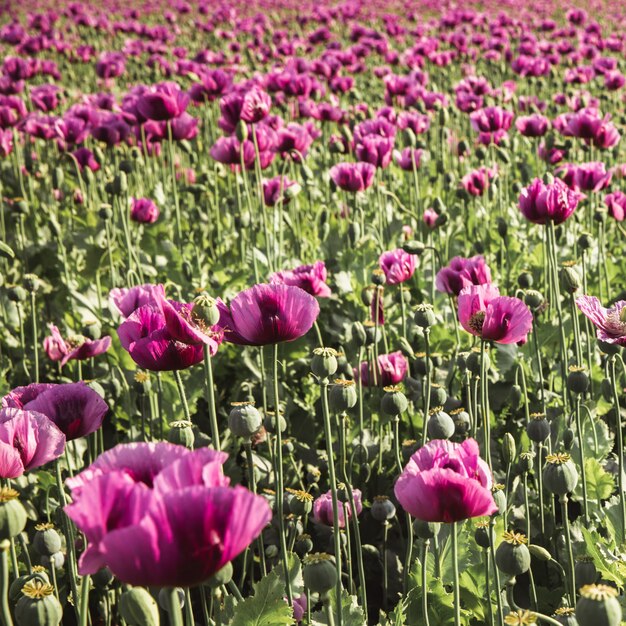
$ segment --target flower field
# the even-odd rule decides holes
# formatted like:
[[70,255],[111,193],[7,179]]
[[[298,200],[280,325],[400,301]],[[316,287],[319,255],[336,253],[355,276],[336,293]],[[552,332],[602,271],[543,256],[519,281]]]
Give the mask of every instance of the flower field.
[[513,626],[517,625],[620,626],[626,595],[626,475],[623,434],[626,411],[626,155],[625,151],[626,7],[623,3],[487,2],[222,0],[51,2],[6,0],[0,7],[0,615],[1,626],[287,626]]

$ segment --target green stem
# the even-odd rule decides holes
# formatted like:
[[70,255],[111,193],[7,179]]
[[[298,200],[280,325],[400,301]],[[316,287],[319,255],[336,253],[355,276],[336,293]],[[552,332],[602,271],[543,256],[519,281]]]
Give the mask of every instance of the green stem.
[[209,347],[205,344],[204,349],[204,363],[207,400],[209,408],[211,435],[213,445],[216,450],[221,450],[216,410],[214,386],[212,365],[211,356],[209,351]]
[[9,540],[5,540],[0,543],[0,599],[1,607],[0,607],[3,626],[13,626],[8,600],[9,582],[9,575],[8,552],[10,545]]
[[620,407],[616,373],[615,368],[616,355],[612,355],[610,359],[610,375],[615,415],[618,458],[618,480],[619,496],[621,507],[621,514],[622,528],[626,528],[626,503],[624,499],[624,470],[623,439],[620,412]]
[[176,587],[166,588],[169,620],[171,626],[184,626],[183,618],[178,591]]
[[576,600],[575,573],[575,568],[570,534],[567,504],[568,500],[567,495],[561,495],[560,499],[562,514],[562,521],[566,542],[569,570],[570,600],[570,606],[574,607]]
[[[424,626],[430,626],[428,611],[428,597],[427,593],[428,587],[428,576],[427,565],[430,540],[426,539],[423,544],[421,576],[422,586],[422,613],[424,622]],[[410,569],[410,561],[405,562],[405,569]],[[405,595],[407,592],[405,587],[405,589]]]
[[184,388],[179,370],[174,370],[174,375],[177,387],[183,408],[184,414],[187,421],[191,422],[191,417],[189,408]]
[[460,611],[460,586],[459,581],[458,558],[457,522],[453,522],[450,527],[450,532],[452,551],[453,577],[454,607],[454,626],[461,626]]
[[85,575],[82,579],[81,585],[80,604],[80,621],[79,626],[88,626],[89,620],[89,601],[90,579],[90,575]]
[[33,379],[37,384],[39,381],[39,357],[38,334],[37,324],[36,307],[36,295],[34,289],[31,293],[31,305],[32,325],[34,356],[34,375]]

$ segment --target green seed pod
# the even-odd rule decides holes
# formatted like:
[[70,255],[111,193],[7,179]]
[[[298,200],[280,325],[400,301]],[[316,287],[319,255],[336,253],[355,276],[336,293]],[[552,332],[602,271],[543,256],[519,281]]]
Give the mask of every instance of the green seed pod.
[[361,322],[354,322],[351,327],[351,334],[352,340],[356,346],[361,347],[365,346],[367,341],[367,337],[365,329]]
[[324,553],[314,553],[306,556],[303,563],[303,577],[305,586],[312,592],[318,593],[323,597],[334,588],[337,582],[337,574],[334,559],[331,555]]
[[532,274],[527,271],[523,271],[518,277],[517,282],[520,288],[525,289],[529,289],[532,287],[534,280]]
[[350,380],[337,379],[332,387],[331,386],[329,397],[329,402],[332,409],[337,412],[343,412],[356,406],[358,400],[355,382]]
[[41,564],[49,569],[53,567],[55,570],[59,570],[63,568],[65,564],[65,556],[63,552],[59,551],[50,555],[43,555],[41,558]]
[[[13,606],[17,603],[22,596],[22,589],[27,582],[34,581],[40,582],[43,584],[50,582],[47,571],[41,566],[35,566],[32,574],[27,574],[19,577],[12,582],[9,588],[8,596],[10,605]],[[38,571],[34,571],[36,567]]]
[[126,174],[123,171],[118,173],[115,177],[113,181],[113,191],[114,195],[120,195],[125,194],[128,190],[128,183]]
[[26,511],[21,503],[18,499],[18,492],[10,488],[2,488],[0,491],[0,540],[7,540],[15,537],[24,530],[27,519]]
[[488,549],[491,545],[491,541],[489,529],[489,522],[479,522],[475,530],[474,535],[475,540],[478,546],[484,549]]
[[33,539],[33,548],[41,555],[50,555],[60,551],[62,546],[61,538],[59,534],[55,529],[53,524],[43,523],[35,526],[36,532]]
[[504,463],[508,466],[515,460],[516,454],[516,446],[515,441],[512,435],[508,432],[503,436],[502,446],[502,455]]
[[429,439],[449,439],[454,434],[455,430],[454,422],[450,416],[443,411],[440,406],[432,411],[427,423],[427,431]]
[[546,419],[546,415],[543,413],[534,413],[530,415],[530,420],[527,425],[526,428],[527,433],[530,440],[537,443],[541,443],[545,441],[551,432],[550,422]]
[[598,573],[591,557],[582,557],[577,560],[575,567],[575,572],[576,588],[579,589],[584,586],[594,584],[598,577]]
[[[472,350],[468,355],[466,359],[466,364],[467,368],[472,374],[476,376],[480,375],[481,367],[481,353],[480,349],[476,350]],[[488,369],[490,365],[490,360],[489,355],[487,351],[485,351],[484,354],[485,367]]]
[[538,560],[544,562],[548,562],[553,559],[549,551],[543,547],[535,544],[533,544],[528,546],[529,551],[532,557],[534,557]]
[[576,267],[567,265],[561,268],[559,275],[559,279],[562,290],[567,293],[573,294],[580,289],[582,283],[582,279],[580,274]]
[[545,300],[544,296],[539,292],[535,290],[530,289],[525,292],[524,297],[524,302],[532,311],[536,311],[544,304]]
[[62,187],[64,180],[64,174],[63,169],[59,167],[55,167],[52,174],[52,184],[53,188],[58,190]]
[[396,516],[396,508],[392,501],[386,496],[375,496],[370,510],[372,517],[377,521],[381,523],[385,522]]
[[216,301],[205,292],[203,292],[194,299],[193,316],[203,322],[206,326],[211,327],[218,323],[220,318],[220,313]]
[[553,617],[556,621],[564,626],[579,626],[578,622],[575,615],[575,609],[571,607],[561,607],[556,609]]
[[[266,431],[272,434],[276,434],[275,423],[275,412],[268,411],[263,420],[263,425]],[[281,434],[286,431],[287,424],[285,419],[281,411],[279,418],[279,426]]]
[[99,590],[103,590],[107,588],[113,581],[114,577],[111,571],[106,567],[104,567],[94,574],[92,576],[92,580],[95,589]]
[[492,494],[495,503],[498,508],[497,514],[503,515],[506,511],[507,507],[507,501],[506,494],[504,490],[504,485],[500,484],[494,484],[492,490]]
[[300,558],[304,558],[313,548],[313,542],[310,535],[306,534],[301,534],[297,539],[294,545],[294,550]]
[[22,286],[18,285],[7,290],[7,295],[8,299],[12,302],[25,302],[28,297],[28,293]]
[[533,467],[533,463],[534,455],[532,452],[527,451],[523,452],[519,455],[519,465],[521,472],[527,473],[531,471]]
[[448,396],[446,391],[444,387],[435,383],[433,383],[431,387],[430,396],[430,406],[435,407],[444,405],[446,401]]
[[590,381],[584,367],[570,366],[569,369],[569,373],[567,379],[567,387],[570,392],[577,394],[584,394],[589,387]]
[[587,250],[593,245],[593,239],[591,235],[587,233],[582,233],[576,242],[582,251]]
[[603,399],[608,402],[612,402],[613,394],[613,389],[612,384],[610,380],[606,378],[604,378],[601,383],[601,390]]
[[252,403],[246,402],[232,403],[233,407],[229,413],[228,422],[229,428],[234,435],[244,439],[248,439],[258,432],[262,425],[262,418],[260,413]]
[[455,425],[455,434],[460,435],[464,435],[468,433],[470,429],[471,423],[469,414],[464,408],[460,407],[449,412],[449,414],[453,420]]
[[125,174],[129,174],[133,172],[134,170],[134,165],[133,161],[127,159],[123,159],[125,160],[120,161],[119,166],[120,171],[124,172]]
[[186,420],[179,420],[170,423],[170,429],[167,437],[169,442],[174,444],[181,445],[192,451],[194,446],[195,438],[191,422]]
[[425,249],[425,244],[419,241],[414,240],[410,240],[402,243],[402,249],[409,254],[417,256],[421,256]]
[[23,595],[17,603],[15,610],[15,618],[18,626],[58,626],[62,619],[63,613],[62,608],[54,593],[54,588],[48,583],[42,583],[41,581],[31,580],[25,584],[21,591]]
[[599,584],[601,585],[589,585],[583,586],[580,590],[580,597],[576,606],[576,618],[581,626],[619,626],[622,618],[622,610],[618,598],[618,591],[611,586]]
[[[163,588],[159,591],[158,598],[158,603],[161,608],[168,613],[170,613],[170,607],[171,597],[168,589]],[[183,608],[185,604],[185,594],[183,588],[176,588],[176,593],[180,608]]]
[[100,209],[98,210],[98,214],[100,218],[104,221],[107,221],[111,219],[113,215],[113,213],[112,209],[110,205],[101,205]]
[[382,398],[381,403],[381,411],[385,414],[393,417],[401,415],[408,407],[408,401],[406,397],[399,387],[394,386],[384,387],[385,393]]
[[498,218],[497,223],[497,229],[499,236],[503,239],[507,237],[508,231],[508,225],[507,221],[503,218]]
[[299,516],[307,516],[312,510],[314,497],[310,493],[300,490],[288,489],[286,491],[290,494],[289,503],[289,509],[292,514]]
[[436,317],[432,305],[428,304],[418,304],[415,310],[414,317],[414,321],[416,325],[423,329],[428,329],[436,324]]
[[231,562],[228,562],[217,572],[209,579],[208,584],[212,589],[216,589],[221,586],[228,584],[232,580],[233,574],[233,567]]
[[160,621],[159,608],[157,602],[147,590],[141,587],[134,587],[121,594],[119,602],[119,609],[122,617],[129,626],[159,626]]
[[338,355],[337,351],[331,348],[319,347],[314,349],[313,353],[314,355],[311,362],[311,370],[316,376],[322,379],[326,379],[336,373],[338,367],[337,356]]
[[557,453],[548,455],[543,473],[543,481],[547,490],[554,495],[563,496],[574,490],[578,481],[578,473],[575,465],[571,459],[570,455],[565,453]]
[[512,577],[520,575],[526,572],[530,568],[531,560],[531,555],[526,545],[527,539],[522,533],[513,533],[508,531],[503,534],[503,540],[498,547],[496,551],[495,558],[497,567],[504,573]]
[[376,286],[380,287],[386,284],[386,277],[384,271],[380,269],[374,269],[371,274],[371,282]]
[[271,544],[272,545],[268,545],[265,549],[265,554],[268,559],[273,559],[277,557],[280,553],[278,546]]
[[361,237],[361,228],[359,223],[355,221],[350,223],[348,227],[348,236],[351,246],[355,247],[359,241]]

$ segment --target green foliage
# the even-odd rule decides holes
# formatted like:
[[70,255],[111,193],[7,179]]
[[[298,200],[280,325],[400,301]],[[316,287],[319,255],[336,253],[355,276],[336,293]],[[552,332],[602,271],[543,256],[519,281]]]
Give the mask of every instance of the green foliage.
[[[344,626],[365,626],[365,617],[362,609],[358,606],[357,597],[349,594],[344,590],[342,590],[341,603],[341,613]],[[312,613],[312,626],[329,626],[327,615],[325,610]],[[329,596],[330,602],[330,609],[333,613],[333,615],[337,615],[337,607],[336,594],[332,591]]]
[[289,606],[284,598],[285,592],[283,583],[277,571],[273,570],[258,582],[254,587],[254,595],[247,598],[236,606],[233,619],[229,626],[275,626],[279,624],[289,625],[293,623],[293,609]]

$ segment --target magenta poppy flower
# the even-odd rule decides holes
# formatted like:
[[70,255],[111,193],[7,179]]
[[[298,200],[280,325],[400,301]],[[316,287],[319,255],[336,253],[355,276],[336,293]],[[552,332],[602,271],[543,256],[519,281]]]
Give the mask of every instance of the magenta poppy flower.
[[330,169],[330,174],[331,178],[336,185],[343,190],[351,192],[363,191],[372,185],[376,171],[376,167],[370,163],[361,162],[357,163],[341,163],[337,164]]
[[404,149],[400,152],[395,152],[395,162],[400,168],[406,171],[412,171],[414,168],[419,169],[421,164],[421,160],[424,154],[424,150],[409,147]]
[[523,189],[519,198],[519,209],[526,219],[537,224],[544,224],[551,221],[556,225],[561,224],[570,217],[577,207],[581,195],[570,189],[561,179],[555,179],[552,184],[547,185],[537,177],[529,186]]
[[232,169],[239,170],[243,159],[244,168],[248,169],[252,167],[255,161],[255,148],[253,142],[249,140],[240,143],[236,136],[230,137],[222,137],[218,138],[210,150],[210,156],[215,160],[223,164],[230,165]]
[[479,447],[475,440],[469,439],[459,445],[446,440],[432,440],[415,452],[395,484],[394,491],[400,505],[411,515],[417,519],[428,522],[441,522],[450,523],[492,514],[498,510],[491,492],[493,481],[489,466],[479,457]]
[[583,295],[576,299],[576,303],[578,307],[583,313],[596,327],[597,338],[606,343],[621,345],[626,345],[626,301],[618,301],[609,309],[602,307],[601,302],[595,297]]
[[145,118],[149,120],[160,121],[167,121],[182,115],[185,111],[190,99],[187,93],[180,90],[180,88],[176,83],[168,82],[156,85],[151,91],[147,91],[138,97],[136,107],[139,113]]
[[274,206],[282,201],[284,205],[288,204],[292,198],[287,194],[285,194],[286,189],[293,187],[300,188],[297,182],[291,180],[285,176],[277,176],[263,182],[263,193],[266,206]]
[[523,135],[527,137],[539,137],[545,135],[550,126],[550,122],[545,116],[538,114],[534,114],[529,116],[524,116],[517,118],[515,125],[518,131]]
[[270,283],[289,285],[299,287],[311,295],[318,297],[331,297],[331,291],[329,287],[326,283],[327,277],[327,271],[324,261],[316,261],[314,264],[298,266],[292,270],[285,270],[274,273],[270,277]]
[[[378,356],[378,369],[376,379],[378,385],[383,387],[387,386],[396,385],[403,381],[408,371],[408,363],[406,357],[399,351],[388,354],[382,354]],[[374,383],[374,373],[370,371],[369,362],[365,361],[360,364],[359,370],[354,369],[354,375],[357,380],[360,378],[363,386],[372,386]]]
[[380,269],[384,272],[387,284],[394,285],[399,284],[408,280],[413,276],[416,265],[416,259],[415,255],[407,254],[403,249],[399,248],[392,251],[384,252],[379,259],[379,263]]
[[355,145],[355,154],[357,159],[361,162],[369,163],[379,168],[386,168],[390,164],[393,152],[394,140],[390,138],[373,135],[368,135]]
[[132,201],[130,213],[131,220],[140,223],[146,223],[150,224],[156,222],[160,214],[159,209],[153,201],[147,198],[133,198]]
[[44,349],[48,357],[54,361],[60,361],[61,367],[71,360],[85,360],[107,352],[111,344],[111,336],[106,336],[96,340],[92,340],[82,337],[75,339],[67,340],[62,337],[58,328],[54,324],[49,324],[51,335],[45,338],[43,344]]
[[101,167],[92,151],[84,147],[81,147],[71,153],[76,160],[78,164],[80,171],[82,171],[87,168],[94,172],[98,171]]
[[609,215],[617,221],[623,221],[626,216],[626,194],[625,194],[619,190],[608,194],[604,198],[604,202],[608,209]]
[[65,447],[66,437],[56,425],[44,415],[35,411],[24,410],[17,408],[3,408],[0,412],[0,478],[16,478],[22,475],[25,471],[42,466],[49,462],[58,458],[62,455]]
[[[321,495],[313,502],[313,518],[316,523],[328,526],[333,527],[333,518],[332,495],[330,490],[328,492]],[[351,520],[352,514],[351,507],[347,504],[345,508],[340,501],[338,509],[338,522],[339,528],[345,528],[346,522],[346,516],[344,513],[344,507],[347,512],[347,518]],[[358,489],[352,489],[352,493],[354,500],[355,508],[358,516],[362,511],[362,492]]]
[[604,162],[589,162],[580,164],[568,164],[560,166],[556,171],[557,174],[561,174],[563,182],[575,192],[595,192],[607,188],[612,178],[612,170],[607,171]]
[[461,185],[471,196],[482,196],[489,186],[490,181],[497,173],[496,168],[488,168],[483,166],[466,174],[461,180]]
[[191,586],[204,582],[251,543],[271,518],[271,511],[265,499],[240,486],[230,488],[221,468],[227,455],[208,449],[190,451],[182,447],[162,442],[155,444],[131,444],[119,446],[99,457],[93,465],[74,478],[67,481],[72,491],[72,503],[65,508],[68,515],[85,534],[89,544],[80,561],[81,574],[94,573],[105,565],[122,581],[133,585],[158,586]]
[[109,407],[96,391],[82,382],[72,383],[46,385],[34,383],[24,388],[15,389],[3,399],[3,406],[12,406],[26,410],[41,413],[54,423],[63,433],[68,441],[94,433],[101,426]]
[[446,267],[442,268],[436,275],[436,287],[438,291],[458,296],[461,290],[471,285],[491,284],[491,271],[483,256],[477,255],[470,258],[466,258],[458,256],[453,258]]
[[462,326],[466,331],[487,341],[505,344],[524,342],[532,327],[533,320],[532,315],[528,307],[522,300],[512,297],[500,296],[498,288],[493,284],[475,285],[467,287],[461,291],[458,297],[458,308],[459,320]]
[[160,284],[155,285],[151,284],[144,284],[130,288],[115,288],[110,290],[109,295],[109,301],[122,316],[128,317],[137,309],[145,305],[155,305],[165,299],[164,285]]
[[246,92],[241,103],[240,119],[249,123],[254,124],[262,120],[268,115],[272,102],[270,96],[265,92],[257,87],[253,87],[252,89]]
[[224,339],[233,343],[247,345],[267,345],[296,340],[308,332],[319,315],[319,304],[314,297],[299,287],[283,284],[259,284],[239,293],[231,302],[229,307],[222,302],[217,302],[220,309],[220,319],[218,323],[224,330]]
[[436,228],[439,215],[431,208],[427,208],[424,212],[422,218],[424,223],[428,228],[432,230]]

